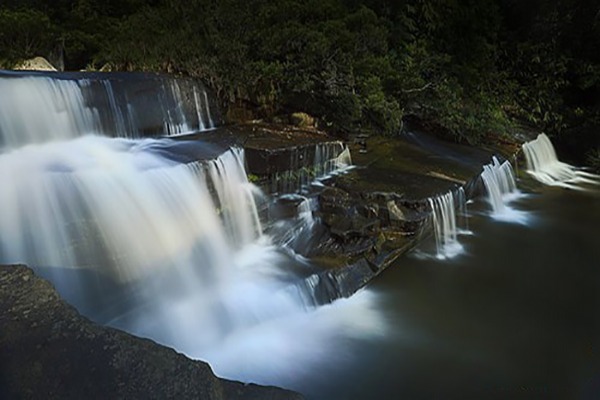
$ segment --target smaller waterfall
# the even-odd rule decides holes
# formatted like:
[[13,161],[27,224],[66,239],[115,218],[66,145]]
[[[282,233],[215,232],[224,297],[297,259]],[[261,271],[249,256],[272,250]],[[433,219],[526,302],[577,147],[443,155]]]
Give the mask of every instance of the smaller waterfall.
[[310,242],[316,222],[313,212],[317,207],[317,203],[315,198],[310,198],[297,194],[286,194],[277,198],[272,205],[273,209],[272,223],[266,233],[272,237],[274,242],[290,252],[295,256],[307,249],[311,248]]
[[559,186],[572,189],[582,189],[576,183],[600,184],[600,176],[584,172],[566,163],[560,162],[557,157],[556,152],[549,138],[543,132],[535,140],[525,143],[522,147],[526,158],[528,173],[541,183],[553,186]]
[[298,205],[298,216],[308,227],[312,227],[315,222],[313,214],[313,209],[312,203],[315,201],[304,197],[302,202]]
[[502,163],[494,156],[491,164],[485,165],[481,177],[488,194],[488,200],[495,215],[505,211],[505,204],[506,196],[512,193],[516,190],[516,184],[511,164],[507,161]]
[[322,178],[331,175],[331,174],[347,168],[352,165],[352,161],[349,148],[341,142],[336,142],[332,143],[324,143],[316,145],[315,153],[314,166],[316,178]]
[[127,121],[128,123],[125,122],[125,115],[131,115],[131,112],[124,114],[120,112],[116,95],[110,80],[106,80],[102,82],[108,99],[109,107],[107,111],[113,116],[113,129],[116,137],[127,137],[129,132],[134,132],[135,130],[131,121]]
[[450,190],[448,193],[428,199],[429,204],[432,210],[432,214],[433,224],[436,242],[436,258],[441,259],[451,258],[462,252],[463,248],[458,240],[457,215],[456,210],[466,210],[466,205],[465,198],[460,195],[460,191],[455,194]]
[[290,150],[289,170],[276,173],[269,190],[273,193],[288,193],[301,192],[307,188],[310,184],[319,184],[319,180],[324,179],[345,171],[352,167],[352,161],[349,148],[340,141],[335,142],[319,143],[315,145],[303,146]]
[[521,194],[517,189],[515,178],[512,166],[509,161],[500,162],[494,155],[491,163],[484,166],[481,176],[484,186],[487,192],[487,200],[492,209],[492,217],[498,220],[517,223],[526,223],[528,218],[526,213],[512,208],[508,205],[510,202],[519,198]]

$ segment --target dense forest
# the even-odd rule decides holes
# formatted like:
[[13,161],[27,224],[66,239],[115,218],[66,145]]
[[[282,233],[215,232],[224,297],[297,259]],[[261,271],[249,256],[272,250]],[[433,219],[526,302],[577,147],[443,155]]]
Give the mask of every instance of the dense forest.
[[3,0],[0,6],[0,67],[9,68],[21,60],[41,55],[68,69],[162,71],[198,77],[210,85],[225,108],[265,119],[298,111],[316,116],[321,127],[340,133],[368,131],[389,135],[399,132],[403,120],[419,121],[456,140],[472,144],[525,126],[551,134],[570,155],[600,167],[600,4],[595,0],[258,0]]

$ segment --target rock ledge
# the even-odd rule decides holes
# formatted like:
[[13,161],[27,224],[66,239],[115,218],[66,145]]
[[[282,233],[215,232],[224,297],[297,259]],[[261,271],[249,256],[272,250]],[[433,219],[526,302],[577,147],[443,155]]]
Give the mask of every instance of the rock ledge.
[[209,365],[200,361],[193,361],[169,348],[160,345],[150,340],[139,338],[118,330],[100,326],[81,316],[77,310],[63,301],[50,283],[36,276],[32,270],[22,265],[0,266],[0,373],[0,398],[57,399],[79,399],[88,397],[109,399],[162,398],[233,400],[272,400],[303,399],[300,394],[273,387],[265,387],[220,379],[214,375]]

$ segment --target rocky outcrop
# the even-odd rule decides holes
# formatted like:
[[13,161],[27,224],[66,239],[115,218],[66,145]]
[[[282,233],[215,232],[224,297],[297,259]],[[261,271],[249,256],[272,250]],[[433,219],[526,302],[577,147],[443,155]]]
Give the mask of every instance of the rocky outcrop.
[[79,314],[77,310],[63,301],[50,283],[36,276],[31,269],[20,265],[0,266],[0,398],[61,399],[99,398],[108,399],[165,398],[231,400],[273,400],[302,399],[300,395],[283,389],[244,384],[217,378],[207,363],[191,360],[173,350],[146,339],[142,339],[117,330],[96,325]]
[[[302,230],[294,240],[285,239],[285,243],[297,253],[313,260],[324,268],[304,279],[306,284],[314,294],[316,302],[323,303],[342,297],[349,297],[388,267],[400,256],[415,247],[423,237],[432,233],[431,208],[427,199],[464,187],[469,198],[484,193],[478,177],[484,164],[490,163],[492,153],[502,153],[499,148],[481,150],[446,142],[425,134],[406,132],[401,138],[361,137],[348,142],[356,168],[344,174],[322,181],[323,185],[304,187],[304,195],[313,199],[313,216],[316,222],[309,230]],[[264,188],[281,187],[282,175],[276,173],[278,168],[283,170],[293,168],[307,169],[313,162],[309,148],[328,140],[326,136],[291,128],[281,130],[275,125],[251,124],[243,128],[246,137],[241,140],[246,150],[249,171]],[[298,210],[299,198],[289,199],[275,202],[270,213],[274,218],[291,218]],[[291,164],[289,154],[303,148],[303,156]]]
[[318,195],[318,209],[314,214],[319,223],[310,232],[311,237],[298,240],[299,246],[294,243],[289,244],[297,253],[320,262],[328,267],[306,279],[307,283],[315,294],[315,300],[319,303],[326,303],[338,298],[349,297],[386,269],[401,255],[413,248],[425,234],[429,233],[428,219],[430,214],[425,201],[406,200],[394,193],[347,191],[335,186],[326,186]]
[[36,58],[26,60],[20,63],[14,68],[15,70],[32,71],[58,71],[49,61],[42,57],[34,57]]

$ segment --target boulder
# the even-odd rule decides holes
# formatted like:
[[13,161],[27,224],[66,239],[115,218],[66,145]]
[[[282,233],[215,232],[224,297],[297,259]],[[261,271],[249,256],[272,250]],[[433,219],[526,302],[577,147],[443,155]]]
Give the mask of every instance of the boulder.
[[295,112],[290,115],[290,123],[295,126],[302,128],[306,128],[315,127],[315,118],[306,113],[302,112]]
[[299,394],[273,387],[265,387],[220,379],[214,375],[208,364],[190,359],[172,349],[160,345],[150,340],[139,338],[118,330],[98,325],[81,316],[77,310],[62,300],[50,283],[36,276],[31,269],[21,265],[0,266],[0,368],[0,398],[55,399],[108,398],[151,398],[275,400],[302,399]]
[[22,70],[43,71],[58,71],[49,61],[42,57],[34,57],[36,58],[26,60],[18,64],[14,69],[17,70]]

